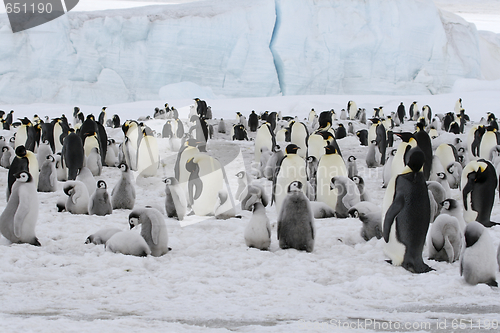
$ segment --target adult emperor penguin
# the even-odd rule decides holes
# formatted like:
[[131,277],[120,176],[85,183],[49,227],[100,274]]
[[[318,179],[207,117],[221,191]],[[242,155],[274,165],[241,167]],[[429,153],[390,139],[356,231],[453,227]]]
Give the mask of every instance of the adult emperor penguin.
[[248,124],[250,132],[256,132],[259,124],[259,120],[258,116],[253,109],[251,113],[249,116],[248,120]]
[[438,261],[445,261],[452,263],[459,259],[463,244],[463,236],[458,221],[455,217],[445,214],[438,216],[432,224],[430,230],[429,247],[429,258]]
[[428,180],[430,175],[430,171],[432,166],[432,160],[433,154],[431,140],[427,132],[426,132],[422,123],[417,123],[417,130],[414,134],[414,137],[417,143],[417,146],[421,149],[424,154],[425,158],[423,173],[426,180]]
[[107,122],[107,116],[106,111],[107,107],[105,106],[103,106],[101,111],[99,115],[98,120],[101,125],[105,126]]
[[62,149],[62,167],[68,169],[68,180],[75,180],[77,175],[79,171],[84,165],[85,155],[82,141],[80,136],[72,131],[64,140],[64,143]]
[[348,212],[350,216],[354,218],[358,218],[363,224],[360,234],[365,241],[369,241],[371,238],[375,237],[378,239],[382,238],[382,232],[381,211],[379,207],[373,203],[364,201],[365,202],[360,202],[350,208]]
[[347,111],[350,120],[354,120],[358,111],[358,109],[356,104],[354,101],[350,100],[347,105]]
[[269,219],[266,214],[266,210],[264,206],[261,202],[255,202],[253,205],[253,213],[251,218],[245,229],[244,236],[245,242],[248,247],[257,248],[261,250],[268,250],[271,243],[271,228],[270,224]]
[[493,127],[489,126],[486,128],[486,132],[483,135],[480,142],[479,149],[479,157],[485,159],[489,159],[490,157],[491,150],[493,149],[499,144],[498,139],[499,139],[497,131]]
[[135,121],[127,120],[122,126],[122,130],[125,136],[123,146],[122,145],[123,152],[127,166],[129,166],[131,170],[137,170],[137,152],[140,141],[142,138],[142,134],[140,131],[138,123]]
[[404,124],[404,120],[406,116],[405,106],[404,106],[403,102],[401,102],[397,109],[397,116],[399,119],[401,124]]
[[57,178],[56,161],[53,155],[48,155],[45,160],[41,166],[39,177],[39,180],[37,188],[39,192],[53,192],[57,191]]
[[415,101],[410,105],[409,110],[409,114],[410,120],[416,121],[415,120],[419,118],[418,117],[417,115],[418,113],[418,108],[417,101]]
[[270,124],[268,123],[264,123],[258,128],[255,140],[254,152],[254,161],[259,163],[260,159],[261,147],[268,147],[269,151],[273,151],[276,144],[275,136]]
[[38,162],[35,155],[30,151],[25,149],[23,145],[16,147],[15,151],[16,157],[12,161],[9,169],[8,176],[7,199],[8,201],[12,186],[16,180],[15,174],[21,171],[25,171],[29,172],[32,178],[36,188],[38,184],[39,174],[39,169]]
[[214,208],[218,197],[218,193],[223,187],[224,179],[221,165],[219,161],[206,153],[199,153],[186,162],[186,170],[190,173],[188,183],[188,198],[194,213],[199,216],[206,216],[214,213]]
[[286,148],[286,154],[278,164],[276,168],[275,176],[275,180],[273,183],[273,192],[272,200],[275,204],[277,213],[281,212],[281,206],[283,201],[287,195],[287,190],[290,184],[294,181],[299,181],[303,184],[306,184],[307,180],[306,163],[304,159],[297,154],[298,146],[294,144],[289,144]]
[[137,170],[140,176],[147,177],[151,177],[156,175],[159,164],[159,150],[157,141],[152,131],[146,128],[142,130],[142,138],[139,144],[137,156]]
[[325,155],[322,156],[319,162],[317,172],[317,179],[316,200],[328,204],[332,209],[336,209],[337,203],[337,192],[330,190],[331,178],[339,176],[349,176],[343,159],[337,152],[334,146],[329,145],[325,147]]
[[121,176],[117,183],[113,189],[111,194],[112,198],[112,205],[113,209],[133,209],[134,207],[136,195],[132,175],[129,168],[125,163],[121,163],[118,167],[121,171]]
[[22,171],[15,174],[16,180],[12,188],[12,192],[7,204],[3,212],[0,216],[0,230],[3,236],[13,243],[28,243],[37,246],[41,246],[35,234],[35,228],[38,216],[38,207],[39,203],[37,193],[36,184],[28,171]]
[[347,218],[349,215],[349,209],[360,202],[360,194],[357,186],[352,180],[347,177],[343,176],[336,176],[331,179],[330,190],[336,191],[337,199],[335,210],[337,218]]
[[187,199],[186,194],[175,177],[169,177],[163,180],[166,184],[165,193],[166,193],[165,206],[168,217],[176,217],[181,222],[187,214]]
[[283,204],[279,212],[277,222],[277,236],[280,248],[284,249],[293,248],[299,250],[304,250],[308,252],[312,252],[314,248],[315,233],[315,229],[313,213],[309,201],[302,190],[302,183],[299,181],[292,181],[288,187],[287,191],[287,195],[283,201]]
[[397,149],[396,154],[393,159],[391,167],[391,172],[392,176],[391,179],[394,178],[402,172],[405,167],[406,163],[405,162],[405,158],[409,151],[413,148],[417,146],[417,142],[414,137],[412,133],[406,132],[400,133],[393,133],[397,136],[401,138],[403,142],[399,144]]
[[495,192],[498,182],[495,169],[491,162],[483,159],[469,162],[462,172],[461,184],[464,207],[464,220],[469,223],[475,220],[488,227],[498,224],[494,222],[490,221],[491,212],[494,204]]
[[167,227],[163,215],[156,208],[147,207],[146,208],[136,209],[129,214],[129,224],[131,229],[140,224],[141,226],[141,235],[145,240],[151,250],[151,255],[158,257],[167,253],[171,250],[168,246],[168,236]]
[[67,181],[64,185],[63,189],[64,193],[68,196],[65,206],[66,210],[72,214],[88,214],[89,198],[89,194],[87,188],[83,182],[77,181]]
[[291,135],[291,143],[296,145],[301,148],[297,152],[298,155],[305,159],[307,154],[307,147],[308,139],[309,135],[307,127],[303,122],[294,121],[290,127]]
[[97,181],[97,187],[95,191],[90,198],[88,210],[89,215],[94,215],[103,216],[111,214],[113,210],[108,192],[107,191],[107,184],[102,180]]
[[356,136],[358,137],[360,141],[360,145],[364,146],[368,146],[368,131],[365,129],[363,129],[356,132]]
[[391,203],[383,218],[383,235],[386,243],[384,251],[391,260],[393,265],[401,265],[410,272],[417,273],[424,273],[433,270],[429,266],[424,263],[422,257],[422,253],[431,217],[431,213],[429,197],[427,186],[422,170],[425,160],[425,156],[419,147],[411,149],[407,161],[407,165],[401,174],[396,177],[393,188],[388,187],[386,192],[395,193],[389,197],[393,198]]
[[460,264],[460,273],[468,284],[475,285],[479,283],[484,283],[490,286],[498,287],[498,284],[496,280],[497,265],[497,261],[495,257],[495,250],[490,235],[483,225],[475,221],[468,223],[465,232],[465,248],[462,254]]

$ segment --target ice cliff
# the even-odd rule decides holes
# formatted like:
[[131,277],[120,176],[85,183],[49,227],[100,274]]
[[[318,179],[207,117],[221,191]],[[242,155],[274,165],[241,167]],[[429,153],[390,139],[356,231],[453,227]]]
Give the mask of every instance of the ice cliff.
[[249,97],[306,94],[414,94],[447,92],[459,78],[500,79],[500,73],[483,68],[485,64],[499,67],[498,38],[480,37],[475,27],[453,14],[439,11],[431,0],[210,0],[185,4],[90,12],[71,12],[47,24],[16,34],[12,33],[5,14],[0,17],[0,103],[49,102],[96,105],[170,97],[186,89],[226,97]]

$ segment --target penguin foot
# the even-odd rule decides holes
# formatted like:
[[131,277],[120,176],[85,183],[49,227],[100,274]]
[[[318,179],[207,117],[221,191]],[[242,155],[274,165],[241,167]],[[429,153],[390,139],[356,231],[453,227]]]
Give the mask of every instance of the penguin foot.
[[498,284],[496,280],[494,279],[492,279],[487,282],[486,283],[488,286],[493,287],[498,287]]
[[243,217],[240,215],[236,215],[235,218],[241,219]]
[[416,274],[426,273],[432,271],[434,271],[435,270],[422,262],[423,263],[419,264],[416,265],[412,263],[404,263],[402,264],[403,268],[404,268],[412,273],[418,273]]
[[172,251],[172,248],[168,247],[168,250],[171,251]]
[[386,261],[386,262],[392,265],[392,260],[388,259],[384,261]]
[[36,246],[41,246],[41,245],[38,239],[37,240],[36,236],[32,243],[30,243],[31,245]]
[[187,216],[190,216],[195,215],[194,211],[192,211],[188,213]]
[[481,222],[483,225],[488,228],[496,225],[499,225],[499,223],[491,221],[487,222],[485,222],[483,223]]

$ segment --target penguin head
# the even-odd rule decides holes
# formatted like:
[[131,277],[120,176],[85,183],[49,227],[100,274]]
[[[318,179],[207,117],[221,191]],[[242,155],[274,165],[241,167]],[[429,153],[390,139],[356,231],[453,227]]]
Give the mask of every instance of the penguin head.
[[104,106],[102,107],[102,111],[104,111],[108,108],[105,106]]
[[311,163],[313,163],[316,159],[316,157],[314,156],[309,156],[306,158],[306,162]]
[[351,208],[350,210],[349,208],[348,214],[353,218],[359,218],[359,213],[357,209],[355,208]]
[[32,177],[30,173],[26,171],[20,171],[14,175],[16,179],[16,181],[24,182],[25,183],[30,182],[32,181]]
[[131,229],[140,224],[140,215],[138,212],[134,211],[132,211],[129,215],[129,223],[130,229]]
[[19,118],[17,119],[20,120],[23,125],[27,126],[32,125],[31,121],[26,117],[22,118],[23,119]]
[[15,133],[14,136],[12,136],[9,140],[10,143],[15,143]]
[[356,160],[356,157],[351,155],[351,156],[348,157],[348,162],[352,162]]
[[243,179],[245,175],[245,171],[241,171],[237,173],[236,176],[237,178],[242,179]]
[[274,150],[276,152],[282,151],[281,150],[281,146],[279,145],[275,145]]
[[394,132],[393,134],[397,136],[402,139],[403,142],[407,142],[408,143],[413,138],[413,134],[409,132]]
[[119,164],[118,168],[123,172],[127,172],[128,171],[128,167],[126,163],[123,163]]
[[21,145],[16,148],[15,152],[18,157],[25,157],[27,153],[26,149],[24,145]]
[[55,159],[53,155],[47,155],[46,157],[46,161],[47,160],[51,162],[55,162]]
[[302,182],[298,181],[294,181],[290,183],[287,190],[288,193],[293,192],[297,192],[301,191],[303,186]]
[[170,185],[175,185],[179,183],[177,179],[174,177],[167,177],[169,178],[165,178],[163,181],[167,186]]
[[423,152],[419,147],[415,147],[410,150],[406,157],[407,160],[405,161],[408,166],[412,171],[413,172],[419,172],[422,168],[425,161],[425,156]]
[[472,246],[478,241],[485,229],[485,227],[480,223],[476,221],[474,221],[469,223],[466,227],[465,232],[465,239],[466,247],[470,247]]
[[7,146],[3,146],[5,147],[2,147],[2,152],[4,153],[9,150]]
[[66,183],[63,189],[64,193],[69,196],[70,196],[74,193],[74,189],[75,185],[72,183]]
[[299,149],[301,148],[294,144],[289,144],[286,148],[286,153],[289,154],[296,154],[298,149]]
[[105,181],[101,180],[100,179],[97,183],[97,188],[100,189],[107,189],[107,185]]
[[445,209],[451,211],[457,208],[458,208],[458,202],[454,199],[448,198],[450,199],[447,199],[442,202],[441,201],[441,206]]
[[329,145],[324,147],[325,149],[325,154],[328,155],[337,153],[337,151],[336,147],[332,145]]
[[[443,172],[440,172],[436,173],[437,177],[442,180],[446,180],[447,178],[446,174]],[[453,166],[449,167],[452,168],[452,167]],[[451,173],[453,173],[452,171]]]

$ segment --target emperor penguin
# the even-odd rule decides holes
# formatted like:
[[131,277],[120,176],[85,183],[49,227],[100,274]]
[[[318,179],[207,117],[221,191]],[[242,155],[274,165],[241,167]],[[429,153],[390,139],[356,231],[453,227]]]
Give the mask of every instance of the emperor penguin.
[[118,148],[116,145],[116,141],[113,139],[108,139],[107,142],[108,148],[106,154],[105,160],[105,164],[110,167],[118,166],[116,165],[120,162],[118,162]]
[[192,158],[196,155],[200,153],[200,151],[197,146],[197,141],[194,139],[187,139],[184,143],[180,150],[178,151],[174,168],[174,176],[179,182],[187,194],[188,188],[188,181],[190,173],[186,168],[186,162]]
[[383,188],[387,187],[392,177],[392,164],[395,156],[397,152],[397,149],[392,149],[389,153],[389,155],[385,164],[384,163],[383,172]]
[[41,167],[39,176],[39,180],[37,188],[39,192],[57,192],[57,178],[56,161],[53,155],[48,155],[43,163]]
[[463,107],[462,106],[462,99],[460,98],[455,102],[454,111],[457,114],[459,114]]
[[57,180],[60,181],[65,181],[68,179],[67,170],[63,165],[62,162],[62,157],[61,153],[59,153],[54,155],[55,159],[55,165],[57,173]]
[[382,234],[381,209],[378,206],[370,202],[360,202],[350,208],[348,212],[350,216],[354,218],[358,218],[363,224],[360,234],[365,241],[369,241],[371,238],[376,237],[377,239],[381,239],[383,235]]
[[352,177],[352,180],[356,185],[360,194],[360,200],[363,201],[371,201],[370,198],[370,197],[365,189],[365,185],[364,180],[361,176],[356,176]]
[[307,147],[308,139],[309,135],[307,127],[304,123],[296,121],[290,126],[291,136],[291,143],[296,145],[301,148],[297,152],[298,155],[305,159],[307,152]]
[[48,140],[45,140],[39,145],[38,150],[36,155],[37,157],[38,165],[41,166],[45,161],[48,155],[54,154],[53,153]]
[[255,163],[260,161],[261,147],[267,147],[272,152],[276,143],[275,135],[272,129],[271,124],[267,123],[263,123],[258,129],[256,134],[254,150],[255,153],[254,158]]
[[348,177],[351,178],[357,175],[358,175],[358,171],[356,161],[356,157],[352,155],[348,157],[346,165],[347,165]]
[[[282,160],[278,162],[275,173],[275,179],[273,183],[273,191],[272,200],[275,204],[277,213],[281,212],[281,206],[287,194],[287,190],[290,184],[294,181],[299,181],[303,184],[306,184],[307,180],[306,169],[306,163],[304,159],[297,154],[298,146],[294,144],[289,144],[286,148],[286,153]],[[305,193],[305,187],[303,190]]]
[[341,176],[347,177],[348,173],[343,159],[334,147],[330,145],[325,147],[325,154],[321,158],[318,165],[317,176],[316,200],[325,203],[335,210],[337,206],[337,191],[332,191],[330,188],[331,178]]
[[433,154],[431,140],[427,132],[426,132],[422,123],[417,123],[417,130],[414,134],[414,137],[417,143],[417,146],[421,149],[425,156],[424,167],[423,171],[425,179],[428,180],[430,175],[430,172],[432,165]]
[[21,171],[15,174],[16,181],[12,187],[12,192],[5,208],[0,217],[0,233],[12,243],[28,243],[35,246],[41,246],[35,234],[35,228],[38,216],[38,209],[39,203],[36,186],[30,173],[26,171]]
[[464,218],[466,222],[478,221],[486,227],[490,227],[499,223],[492,222],[490,219],[495,197],[495,191],[497,187],[498,181],[494,167],[489,161],[482,159],[469,162],[462,172],[461,184],[464,207]]
[[188,183],[188,198],[195,215],[202,216],[206,216],[214,213],[214,208],[218,197],[218,193],[223,187],[224,179],[221,165],[219,161],[206,153],[199,153],[186,162],[186,168],[190,173]]
[[368,151],[365,160],[368,168],[375,168],[379,166],[380,166],[380,156],[379,152],[377,149],[377,144],[375,140],[372,140],[368,148]]
[[64,185],[63,189],[65,194],[68,196],[65,206],[66,210],[72,214],[88,214],[89,196],[87,188],[83,182],[77,181],[67,181]]
[[64,138],[64,143],[62,149],[62,167],[68,169],[67,174],[68,180],[75,180],[77,176],[80,169],[84,166],[85,156],[84,152],[83,143],[79,135],[73,132]]
[[363,129],[356,132],[356,136],[358,137],[360,141],[360,145],[364,146],[368,146],[368,131],[365,129]]
[[443,215],[439,215],[432,224],[430,229],[429,249],[429,258],[438,261],[445,261],[452,263],[459,259],[463,244],[463,236],[458,221],[455,217],[445,214]]
[[339,119],[340,117],[340,120],[347,120],[347,113],[345,109],[341,109],[340,115]]
[[388,187],[387,191],[392,199],[392,202],[383,216],[383,235],[386,243],[384,251],[391,260],[393,265],[397,266],[401,265],[410,272],[417,273],[424,273],[433,270],[423,262],[422,253],[431,218],[431,212],[429,196],[426,182],[422,170],[425,160],[425,156],[419,147],[411,149],[407,161],[407,165],[401,174],[396,177],[393,188]]
[[12,162],[16,156],[14,149],[9,145],[6,145],[2,147],[2,156],[0,160],[0,166],[5,167],[3,168],[9,169],[11,165]]
[[358,109],[356,104],[354,101],[350,100],[347,105],[347,111],[350,120],[354,120],[356,117],[356,113],[357,115]]
[[132,175],[129,168],[125,163],[121,163],[118,167],[121,172],[121,176],[117,183],[113,189],[111,194],[112,198],[112,205],[113,209],[133,209],[134,207],[136,195]]
[[187,214],[187,199],[186,194],[175,177],[169,177],[163,180],[166,184],[165,193],[166,193],[165,206],[168,217],[176,217],[181,222]]
[[144,129],[142,132],[142,138],[139,144],[137,156],[137,170],[140,176],[147,177],[151,177],[156,175],[159,164],[159,150],[157,140],[154,135],[150,130]]
[[313,107],[309,113],[308,118],[308,122],[312,129],[316,129],[313,127],[312,128],[312,124],[317,116],[316,112],[315,111]]
[[102,162],[98,147],[93,147],[90,153],[86,158],[85,162],[85,166],[90,170],[93,176],[100,176],[102,172]]
[[417,101],[415,101],[410,105],[409,110],[409,114],[410,120],[416,121],[418,118],[418,108]]
[[39,175],[39,168],[36,156],[32,151],[26,150],[24,146],[20,144],[15,150],[16,155],[11,164],[9,170],[8,174],[7,199],[9,198],[11,190],[13,184],[16,179],[15,174],[21,171],[25,171],[29,172],[32,178],[36,188],[38,183]]
[[299,181],[292,181],[288,187],[287,191],[287,195],[284,200],[278,215],[277,224],[277,236],[280,248],[285,249],[292,248],[303,251],[312,252],[314,248],[315,232],[315,224],[312,210],[309,201],[302,190],[302,183]]
[[[21,126],[18,127],[15,138],[15,144],[14,148],[16,148],[21,145],[25,146],[27,150],[31,150],[29,149],[28,149],[30,145],[29,141],[33,141],[35,139],[31,137],[30,136],[30,129],[33,125],[30,120],[26,117],[22,119],[21,120]],[[32,148],[31,151],[33,151]]]
[[218,128],[218,133],[220,133],[225,134],[226,132],[226,126],[223,118],[221,118],[218,125],[217,130]]
[[107,185],[105,181],[99,180],[97,183],[97,187],[94,193],[91,195],[88,209],[89,215],[94,215],[103,216],[111,214],[113,210],[108,192],[107,191]]
[[102,108],[98,118],[99,123],[105,126],[107,122],[107,116],[106,111],[107,107],[105,106],[103,107]]
[[262,147],[261,150],[261,156],[258,171],[259,169],[259,173],[257,178],[265,177],[265,175],[264,173],[267,166],[267,164],[269,160],[273,154],[271,151],[269,151],[267,147]]
[[404,120],[406,116],[405,106],[404,106],[403,102],[401,102],[397,109],[397,116],[400,121],[401,124],[404,124]]
[[348,128],[347,133],[350,135],[355,135],[355,133],[354,126],[352,122],[349,122],[348,124]]
[[120,231],[113,234],[108,240],[105,244],[106,250],[116,253],[120,253],[126,255],[131,255],[144,257],[150,255],[151,255],[151,251],[145,239],[137,232],[133,230],[127,231]]
[[250,132],[256,132],[259,124],[259,120],[258,116],[253,109],[250,114],[248,120],[248,124]]
[[261,185],[255,184],[249,184],[245,194],[240,197],[241,201],[241,210],[252,210],[252,205],[256,202],[261,202],[266,207],[269,203],[269,199],[264,189]]
[[242,196],[246,195],[247,191],[247,187],[249,183],[249,180],[247,176],[246,171],[239,171],[235,176],[237,177],[238,181],[238,187],[236,192],[235,197],[237,200],[241,201]]
[[406,165],[405,161],[405,157],[411,149],[417,146],[417,142],[413,136],[413,134],[408,132],[404,132],[400,133],[393,133],[397,136],[403,140],[398,146],[397,150],[392,162],[391,169],[391,175],[392,173],[391,179],[395,178],[398,175],[402,172]]
[[89,244],[91,243],[97,245],[106,244],[107,241],[115,234],[119,232],[121,232],[121,230],[117,228],[106,228],[100,230],[95,233],[88,236],[85,242],[85,244]]
[[337,199],[335,210],[337,218],[347,218],[349,209],[360,202],[360,194],[358,189],[356,185],[352,180],[347,177],[343,176],[336,176],[331,179],[330,190],[336,191]]
[[171,250],[168,246],[168,236],[167,227],[163,215],[156,208],[146,207],[147,208],[135,209],[129,215],[129,220],[130,230],[136,226],[141,225],[141,235],[148,245],[151,251],[151,255],[157,257],[161,256],[167,253]]
[[87,167],[82,167],[79,172],[78,177],[77,175],[76,180],[81,182],[84,183],[87,189],[89,196],[91,196],[95,191],[97,187],[95,178]]
[[122,145],[123,153],[125,157],[125,161],[127,165],[132,170],[137,171],[137,153],[139,144],[142,137],[139,127],[139,124],[135,121],[127,120],[122,126],[122,130],[125,136],[124,140],[124,144]]
[[284,154],[282,150],[280,145],[276,145],[274,151],[271,156],[268,160],[263,173],[264,177],[272,181],[274,177],[277,166],[284,156]]
[[460,262],[460,273],[468,284],[475,285],[479,283],[484,283],[490,286],[498,287],[498,284],[496,280],[497,265],[497,261],[495,257],[495,250],[490,235],[484,226],[478,222],[472,221],[467,226],[465,230],[465,248],[462,254]]
[[463,211],[462,206],[460,202],[456,200],[451,198],[447,198],[447,199],[440,203],[441,208],[441,214],[444,214],[452,216],[456,218],[458,222],[460,229],[460,233],[464,235],[466,224],[466,223],[463,217]]

